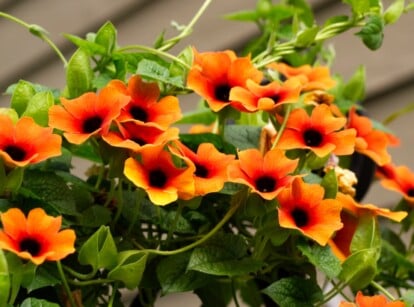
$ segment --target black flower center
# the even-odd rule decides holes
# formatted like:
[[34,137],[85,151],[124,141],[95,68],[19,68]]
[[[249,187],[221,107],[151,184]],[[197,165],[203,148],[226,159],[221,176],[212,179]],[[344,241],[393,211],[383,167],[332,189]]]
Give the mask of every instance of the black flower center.
[[303,137],[306,145],[308,146],[315,147],[321,145],[323,138],[322,134],[318,131],[313,129],[309,129],[304,132]]
[[291,213],[291,217],[292,216],[297,227],[303,227],[307,225],[309,221],[308,213],[304,210],[299,208],[295,208]]
[[256,186],[256,189],[261,192],[271,192],[275,190],[276,184],[276,180],[273,178],[269,176],[264,176],[257,178],[255,182]]
[[414,197],[414,188],[410,188],[409,190],[408,188],[407,195],[410,197]]
[[147,144],[147,142],[141,138],[135,137],[130,139],[132,140],[132,141],[140,145],[141,146],[143,146]]
[[101,127],[103,121],[102,118],[96,115],[85,120],[83,124],[83,132],[86,133],[91,133],[97,130]]
[[20,147],[18,146],[12,145],[8,145],[10,146],[6,146],[3,150],[5,152],[15,161],[22,161],[25,159],[26,155],[26,151]]
[[164,187],[167,181],[167,177],[163,170],[158,169],[156,169],[149,172],[149,181],[151,186],[155,187],[160,188]]
[[230,89],[231,89],[229,85],[225,84],[221,84],[223,85],[218,85],[215,89],[214,96],[215,94],[215,98],[221,101],[225,102],[229,102]]
[[209,173],[207,168],[205,166],[198,164],[196,164],[196,167],[195,174],[197,177],[206,178],[207,178]]
[[281,99],[281,96],[278,94],[276,94],[270,97],[269,98],[273,100],[276,105]]
[[132,117],[136,120],[142,121],[143,122],[147,122],[148,120],[148,115],[145,109],[142,108],[138,106],[132,106],[130,110],[130,113]]
[[38,256],[41,250],[41,245],[36,239],[30,238],[24,238],[19,244],[19,248],[21,252],[25,251],[29,253],[33,256]]

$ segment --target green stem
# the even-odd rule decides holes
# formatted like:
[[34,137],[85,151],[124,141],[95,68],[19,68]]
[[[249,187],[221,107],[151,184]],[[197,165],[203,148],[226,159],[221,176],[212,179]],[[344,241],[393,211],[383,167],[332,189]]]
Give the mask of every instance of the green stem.
[[135,50],[143,51],[148,52],[152,54],[164,57],[172,60],[178,63],[189,70],[192,67],[186,63],[179,58],[169,53],[163,51],[159,49],[154,48],[142,45],[130,45],[121,48],[116,51],[121,52],[125,52]]
[[274,149],[277,145],[286,127],[289,116],[292,110],[292,105],[288,103],[287,108],[284,117],[283,121],[278,131],[275,139],[272,145],[272,149]]
[[[209,239],[214,235],[215,235],[220,228],[231,218],[240,206],[242,202],[238,202],[231,205],[229,210],[218,224],[199,240],[192,243],[181,248],[174,250],[158,250],[152,249],[142,250],[143,252],[147,252],[147,253],[165,256],[178,254],[192,249],[203,243]],[[245,201],[245,196],[244,199]]]
[[231,280],[231,287],[233,299],[234,303],[236,307],[240,307],[240,305],[238,301],[236,289],[235,284],[235,282],[233,278]]
[[111,279],[99,279],[99,278],[97,279],[81,281],[73,280],[68,280],[69,283],[73,285],[81,287],[93,285],[104,284],[111,283],[115,281]]
[[315,306],[317,307],[321,307],[323,306],[338,294],[342,292],[342,291],[347,285],[346,283],[342,284],[340,283],[338,284],[332,283],[334,287],[328,292],[324,295],[324,299],[319,303]]
[[121,178],[120,177],[118,184],[116,202],[116,207],[117,207],[115,216],[112,222],[113,226],[115,226],[120,217],[122,213],[123,207],[123,193],[122,184],[123,182]]
[[80,273],[67,266],[63,266],[63,269],[74,277],[78,279],[85,280],[86,280],[90,279],[96,275],[97,271],[98,270],[94,270],[89,273],[86,274]]
[[386,296],[389,300],[394,301],[395,301],[395,299],[393,295],[382,286],[376,282],[375,281],[371,281],[370,284]]
[[64,288],[67,294],[68,299],[71,306],[72,307],[76,307],[76,304],[71,291],[67,280],[64,273],[61,262],[59,261],[56,262],[58,271]]
[[108,303],[108,307],[112,307],[114,302],[117,290],[119,286],[119,283],[117,282],[115,282],[113,286],[112,291],[109,302]]
[[162,51],[168,50],[174,46],[184,38],[189,35],[190,35],[195,24],[203,14],[212,1],[213,0],[205,0],[203,4],[196,13],[193,17],[191,21],[187,24],[180,34],[164,42],[163,46],[162,46],[158,49]]
[[67,64],[67,61],[58,47],[51,40],[44,32],[41,28],[35,25],[31,24],[29,24],[18,18],[4,12],[0,12],[0,17],[2,17],[8,20],[16,23],[22,26],[28,30],[29,32],[38,37],[47,43],[57,55],[60,59],[66,68]]

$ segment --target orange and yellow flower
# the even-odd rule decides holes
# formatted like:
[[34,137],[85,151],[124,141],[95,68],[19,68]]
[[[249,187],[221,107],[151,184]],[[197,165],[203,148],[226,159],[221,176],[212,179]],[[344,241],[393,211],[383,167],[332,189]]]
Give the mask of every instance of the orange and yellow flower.
[[208,52],[200,53],[194,49],[194,63],[188,74],[187,81],[187,86],[206,100],[209,106],[213,111],[217,112],[231,104],[230,95],[231,89],[236,86],[244,86],[249,78],[255,82],[260,82],[262,78],[262,73],[254,67],[249,57],[237,57],[235,53],[229,50],[218,52]]
[[113,80],[108,83],[107,87],[114,88],[129,97],[129,103],[122,108],[121,113],[117,119],[119,122],[133,121],[157,127],[164,130],[182,117],[181,111],[177,97],[170,95],[160,98],[160,90],[158,84],[155,82],[145,82],[139,75],[134,75],[128,80],[128,84],[126,86],[121,80]]
[[347,127],[350,128],[354,128],[357,132],[356,140],[355,145],[355,151],[367,156],[373,160],[376,164],[381,166],[390,162],[391,158],[390,154],[386,151],[389,144],[389,139],[388,134],[384,132],[373,128],[371,120],[367,116],[358,115],[355,108],[351,108],[349,113],[349,117]]
[[383,171],[382,176],[381,184],[384,188],[400,193],[409,203],[414,203],[414,172],[408,167],[403,165],[399,166],[394,166],[393,164],[389,164],[380,169]]
[[75,252],[74,244],[76,237],[75,232],[70,229],[60,230],[61,226],[62,216],[56,217],[47,215],[43,209],[39,208],[32,209],[28,214],[27,218],[21,210],[17,208],[12,208],[0,215],[1,221],[4,229],[0,231],[0,248],[13,252],[20,257],[31,261],[37,265],[41,264],[45,261],[58,261]]
[[344,225],[343,228],[336,232],[335,236],[328,242],[334,254],[338,257],[339,260],[344,261],[351,253],[350,246],[351,248],[351,242],[358,226],[360,217],[366,215],[370,215],[375,217],[380,216],[385,217],[395,222],[399,222],[407,216],[407,212],[401,211],[393,212],[386,208],[378,208],[377,206],[370,204],[359,204],[350,196],[338,192],[337,199],[342,205],[343,209],[341,213],[341,220]]
[[210,143],[203,143],[199,145],[196,152],[194,152],[183,144],[176,141],[178,151],[177,154],[187,158],[192,161],[195,166],[194,178],[195,184],[195,195],[205,195],[209,193],[217,192],[221,190],[227,180],[227,166],[235,159],[234,155],[230,155],[222,153],[216,149],[214,145]]
[[298,160],[292,160],[286,157],[283,151],[277,149],[269,150],[263,156],[258,149],[249,149],[238,152],[238,160],[233,161],[228,167],[228,173],[229,181],[244,184],[250,187],[254,193],[258,194],[263,198],[267,200],[272,200],[285,188],[290,184],[295,177],[292,175],[298,164]]
[[336,231],[342,228],[342,224],[340,218],[340,214],[342,207],[340,202],[335,199],[324,199],[324,188],[317,184],[307,184],[300,178],[296,178],[293,182],[291,187],[282,190],[277,197],[279,203],[278,212],[278,217],[280,226],[285,228],[296,229],[322,246],[326,245],[328,241]]
[[343,129],[346,123],[346,118],[339,118],[334,116],[327,105],[318,105],[313,108],[311,115],[308,115],[306,111],[302,108],[294,109],[291,113],[287,121],[286,127],[281,137],[277,146],[282,149],[288,150],[291,149],[308,149],[312,151],[319,157],[324,157],[331,153],[338,155],[348,155],[354,152],[355,141],[356,133],[355,129]]
[[177,140],[179,137],[179,128],[171,127],[165,130],[162,130],[154,126],[148,126],[144,124],[136,122],[125,122],[123,123],[117,123],[118,125],[119,131],[110,132],[102,137],[105,142],[115,147],[125,148],[137,153],[144,147],[164,145],[173,140]]
[[104,87],[99,94],[92,92],[86,93],[74,99],[68,100],[61,97],[62,105],[54,105],[49,110],[49,126],[64,131],[65,138],[71,143],[76,144],[82,144],[92,136],[99,135],[105,135],[109,130],[111,123],[120,113],[122,107],[128,103],[129,97],[110,87]]
[[14,124],[10,117],[6,115],[0,115],[0,156],[4,163],[10,167],[23,167],[27,165],[40,162],[52,157],[60,156],[61,152],[61,138],[59,135],[53,134],[53,129],[42,127],[35,123],[33,119],[29,117],[22,117]]
[[287,103],[293,103],[298,101],[301,89],[301,85],[297,79],[291,79],[281,83],[278,81],[274,81],[264,85],[259,84],[251,80],[247,80],[245,87],[241,86],[237,86],[231,89],[230,94],[230,99],[232,102],[232,106],[241,111],[250,112],[254,112],[258,110],[273,111],[282,104]]
[[372,296],[364,296],[362,292],[360,291],[356,294],[355,303],[349,302],[341,302],[339,306],[340,307],[404,307],[406,306],[404,302],[402,301],[395,301],[389,302],[385,296],[381,294]]
[[143,189],[147,192],[149,199],[156,205],[166,205],[175,201],[179,198],[184,199],[189,199],[194,196],[194,181],[193,174],[195,170],[194,164],[186,158],[182,159],[185,165],[184,167],[177,167],[172,158],[171,153],[164,149],[164,145],[144,148],[140,152],[141,156],[139,161],[134,158],[128,158],[125,162],[124,173],[127,178],[137,186]]
[[281,74],[285,79],[296,78],[301,82],[302,86],[302,91],[323,90],[327,90],[334,87],[336,85],[336,81],[330,76],[329,68],[325,66],[321,66],[313,67],[308,64],[297,67],[293,67],[285,63],[280,62],[278,63],[272,63],[268,65],[269,68],[275,70]]

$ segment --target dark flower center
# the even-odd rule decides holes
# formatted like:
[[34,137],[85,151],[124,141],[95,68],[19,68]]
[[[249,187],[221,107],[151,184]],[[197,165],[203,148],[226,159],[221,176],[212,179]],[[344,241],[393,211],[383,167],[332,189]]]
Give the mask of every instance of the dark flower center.
[[140,145],[141,146],[143,146],[147,144],[148,143],[144,140],[140,138],[131,138],[132,141]]
[[165,185],[167,181],[167,177],[163,170],[158,169],[156,169],[149,172],[149,181],[151,186],[161,188]]
[[83,132],[86,133],[91,133],[97,130],[101,127],[103,121],[102,118],[96,115],[85,120],[83,124]]
[[142,108],[138,106],[132,106],[130,110],[130,113],[132,117],[136,120],[142,121],[143,122],[147,122],[148,120],[148,115],[146,111]]
[[407,192],[407,195],[410,197],[414,197],[414,188],[410,188]]
[[255,182],[257,190],[261,192],[270,192],[275,190],[276,184],[276,180],[273,178],[269,176],[262,176],[262,177],[257,178]]
[[10,146],[6,146],[3,150],[5,152],[15,161],[22,161],[25,159],[26,155],[26,151],[20,147],[13,145],[8,145]]
[[309,221],[308,214],[305,210],[299,208],[295,208],[291,213],[291,217],[292,216],[297,227],[303,227],[307,225]]
[[322,142],[323,138],[322,134],[318,131],[313,129],[309,129],[304,132],[303,137],[306,145],[309,146],[314,147],[319,146]]
[[33,256],[37,256],[40,253],[41,249],[41,245],[36,239],[30,238],[24,238],[19,244],[19,248],[21,252],[25,251],[29,253]]
[[278,94],[276,94],[270,97],[269,98],[273,100],[276,105],[281,99],[281,96]]
[[209,173],[207,168],[205,166],[198,164],[196,164],[196,167],[195,174],[197,177],[206,178],[207,178]]
[[215,89],[214,96],[215,94],[215,98],[221,101],[225,102],[229,102],[230,89],[231,89],[229,85],[225,84],[221,84],[223,85],[218,85]]

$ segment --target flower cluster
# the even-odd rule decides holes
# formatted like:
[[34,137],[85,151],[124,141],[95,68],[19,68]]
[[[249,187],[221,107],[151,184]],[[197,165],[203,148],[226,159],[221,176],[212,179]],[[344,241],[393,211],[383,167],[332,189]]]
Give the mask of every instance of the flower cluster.
[[[39,304],[46,306],[119,306],[124,304],[120,289],[137,290],[134,306],[153,306],[157,297],[172,293],[194,291],[205,305],[227,306],[232,299],[238,307],[240,298],[249,306],[323,306],[335,297],[344,296],[339,306],[401,306],[414,303],[412,245],[401,240],[399,234],[411,232],[413,220],[414,172],[405,166],[395,166],[388,147],[398,145],[398,138],[384,125],[367,116],[361,101],[365,79],[359,72],[348,82],[331,74],[323,41],[354,27],[368,48],[375,49],[381,44],[383,23],[396,22],[405,7],[397,0],[385,12],[380,1],[349,1],[353,16],[333,19],[320,27],[314,24],[310,6],[303,1],[287,1],[276,5],[267,0],[259,0],[255,10],[230,14],[229,19],[255,21],[262,33],[240,56],[232,50],[202,52],[190,45],[176,56],[167,51],[191,32],[191,27],[207,6],[207,0],[191,23],[170,40],[162,36],[153,47],[137,45],[117,47],[115,27],[109,22],[85,39],[70,35],[66,37],[78,47],[68,62],[50,40],[46,40],[60,56],[65,65],[67,81],[64,90],[54,90],[22,80],[8,88],[12,104],[0,111],[0,220],[0,306]],[[400,193],[403,200],[394,208],[384,208],[360,202],[375,175],[387,189]],[[201,103],[183,114],[181,96],[195,93]],[[73,172],[74,157],[88,161],[88,169],[77,175]],[[47,34],[38,27],[26,26],[43,40]],[[362,170],[370,179],[364,182],[358,175]],[[0,16],[16,21],[15,17],[2,12]]]

